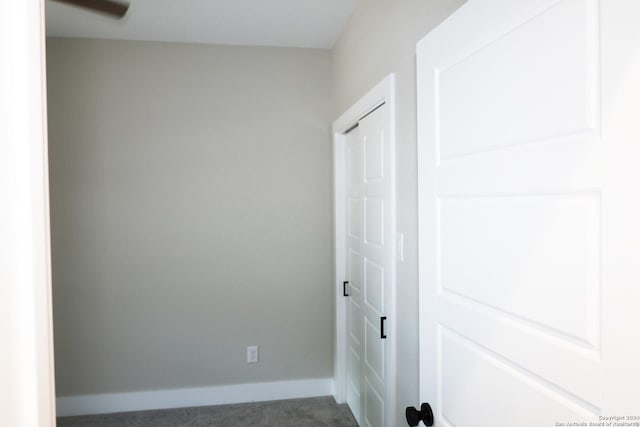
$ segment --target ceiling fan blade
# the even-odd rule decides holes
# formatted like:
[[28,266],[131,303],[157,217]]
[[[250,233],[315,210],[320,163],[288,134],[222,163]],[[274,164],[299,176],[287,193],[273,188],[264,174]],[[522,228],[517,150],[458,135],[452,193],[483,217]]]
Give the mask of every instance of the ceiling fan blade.
[[98,12],[107,14],[114,17],[121,18],[125,16],[130,4],[112,0],[54,0],[56,1],[69,4],[80,7],[86,8]]

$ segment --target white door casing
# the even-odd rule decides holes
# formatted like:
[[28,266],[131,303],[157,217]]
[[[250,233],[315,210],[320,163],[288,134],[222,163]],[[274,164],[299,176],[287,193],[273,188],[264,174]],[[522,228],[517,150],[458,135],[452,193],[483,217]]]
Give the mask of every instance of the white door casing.
[[[334,125],[336,236],[336,290],[337,324],[336,337],[336,399],[340,402],[347,402],[361,425],[373,427],[391,426],[394,417],[395,395],[395,337],[393,319],[395,300],[395,223],[393,129],[393,75],[377,86],[337,120]],[[343,296],[343,284],[348,281],[346,289],[348,297]],[[386,338],[382,338],[382,316]]]
[[438,426],[550,426],[579,421],[598,421],[599,416],[640,416],[637,386],[640,382],[640,341],[636,326],[640,324],[640,272],[637,267],[640,250],[640,203],[634,196],[640,183],[640,77],[640,2],[631,0],[470,0],[417,45],[418,121],[420,326],[420,401],[432,402]]
[[0,273],[0,403],[1,425],[16,427],[47,427],[56,425],[52,326],[47,153],[44,0],[3,2],[0,17]]

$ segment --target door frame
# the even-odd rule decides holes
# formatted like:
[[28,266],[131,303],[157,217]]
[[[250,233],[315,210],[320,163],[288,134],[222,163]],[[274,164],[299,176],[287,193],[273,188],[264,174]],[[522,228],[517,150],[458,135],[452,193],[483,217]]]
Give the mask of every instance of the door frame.
[[347,324],[346,313],[346,302],[342,292],[342,284],[346,276],[346,206],[345,202],[347,177],[345,176],[346,160],[346,133],[357,125],[358,121],[382,105],[386,105],[385,117],[390,133],[384,142],[390,145],[390,151],[391,207],[390,213],[392,238],[390,242],[392,254],[390,293],[391,297],[387,311],[387,321],[389,356],[384,366],[387,372],[386,396],[386,425],[391,426],[395,418],[396,382],[396,318],[395,314],[396,298],[396,225],[395,156],[395,74],[391,73],[341,115],[333,124],[333,155],[334,259],[335,321],[334,366],[335,398],[338,403],[346,403],[346,359],[347,341],[346,328]]
[[0,340],[4,346],[0,358],[0,375],[3,379],[0,391],[0,411],[8,424],[17,427],[37,426],[42,427],[56,426],[52,320],[47,135],[46,77],[45,59],[44,0],[8,2],[6,13],[0,16],[0,53],[3,66],[0,70],[0,112],[0,166],[0,202],[3,206],[0,213],[0,304]]

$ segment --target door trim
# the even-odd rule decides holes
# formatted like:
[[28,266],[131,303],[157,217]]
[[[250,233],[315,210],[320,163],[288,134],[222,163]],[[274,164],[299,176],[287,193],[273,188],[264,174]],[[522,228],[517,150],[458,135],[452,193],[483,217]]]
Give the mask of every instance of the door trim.
[[7,3],[7,13],[0,16],[0,50],[4,62],[0,74],[0,141],[0,200],[3,205],[0,224],[0,336],[3,348],[0,357],[0,377],[4,378],[0,391],[0,411],[6,424],[18,427],[36,426],[41,427],[54,426],[56,422],[53,349],[48,182],[46,79],[45,57],[44,0]]
[[387,312],[386,329],[388,333],[389,355],[385,368],[388,372],[386,388],[386,425],[391,426],[395,417],[396,337],[395,309],[396,301],[396,265],[395,248],[396,244],[395,155],[395,76],[392,72],[340,116],[333,124],[332,130],[333,134],[334,246],[334,257],[335,325],[334,362],[335,398],[338,403],[346,403],[346,306],[345,299],[342,295],[342,284],[346,276],[345,258],[346,254],[345,234],[346,230],[345,199],[346,175],[345,136],[347,132],[357,125],[359,120],[384,104],[387,106],[385,119],[391,132],[385,140],[390,146],[390,159],[391,169],[389,173],[391,181],[391,228],[392,238],[390,243],[392,254],[390,293],[391,299]]

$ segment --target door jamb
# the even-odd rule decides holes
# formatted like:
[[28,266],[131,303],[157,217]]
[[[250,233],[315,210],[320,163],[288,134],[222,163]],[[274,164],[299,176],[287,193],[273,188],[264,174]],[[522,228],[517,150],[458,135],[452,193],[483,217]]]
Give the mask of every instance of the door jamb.
[[396,303],[396,266],[395,247],[396,243],[395,156],[395,76],[392,72],[339,117],[333,124],[333,159],[334,221],[334,262],[335,317],[334,370],[335,398],[338,403],[346,403],[346,375],[346,303],[342,293],[342,284],[346,276],[345,255],[346,220],[345,192],[346,182],[345,169],[346,165],[345,146],[346,132],[356,126],[359,120],[383,104],[387,104],[386,119],[390,132],[386,140],[390,145],[391,209],[390,216],[392,237],[390,242],[392,254],[390,293],[391,297],[387,311],[387,325],[389,344],[389,358],[384,366],[388,373],[386,386],[387,406],[385,424],[390,427],[395,419],[396,331],[395,313]]
[[53,347],[49,213],[45,37],[44,20],[45,0],[30,0],[8,4],[8,12],[0,18],[0,51],[4,61],[0,76],[0,85],[3,95],[0,99],[0,150],[6,154],[0,157],[0,199],[5,210],[0,228],[0,302],[0,339],[4,347],[0,359],[0,375],[3,379],[0,395],[0,410],[3,414],[3,421],[15,427],[48,427],[56,425]]

